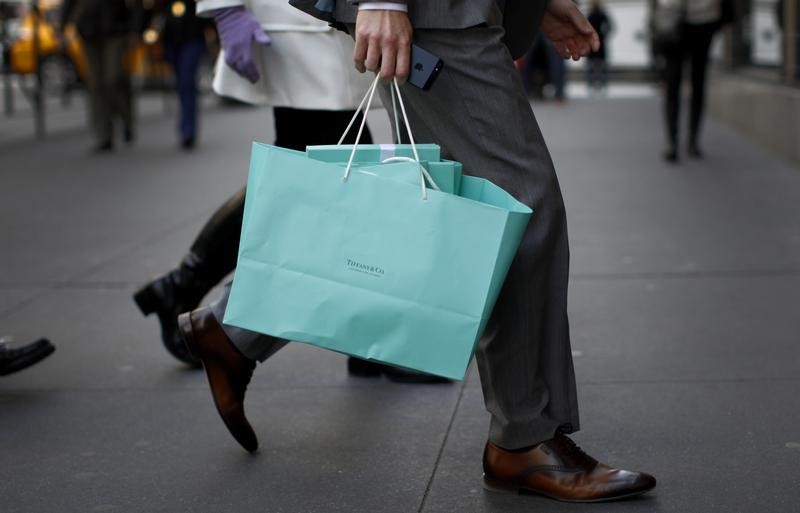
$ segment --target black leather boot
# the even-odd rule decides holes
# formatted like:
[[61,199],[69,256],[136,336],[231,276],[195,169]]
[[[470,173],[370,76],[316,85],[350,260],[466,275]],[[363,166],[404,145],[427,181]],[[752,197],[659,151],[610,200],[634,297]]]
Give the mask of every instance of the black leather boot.
[[180,314],[194,310],[206,294],[234,269],[236,264],[242,221],[245,192],[242,188],[219,207],[206,223],[192,245],[191,250],[177,268],[143,286],[134,296],[134,300],[144,315],[154,313],[158,315],[164,345],[169,352],[179,360],[195,367],[200,367],[200,361],[188,352],[178,331],[177,318]]
[[178,331],[177,318],[179,314],[195,310],[202,299],[215,284],[202,279],[202,273],[197,270],[202,267],[199,258],[193,253],[189,253],[177,268],[159,277],[145,285],[134,294],[134,300],[138,307],[144,315],[157,314],[160,323],[162,340],[167,351],[180,361],[195,367],[200,367],[200,361],[189,353]]

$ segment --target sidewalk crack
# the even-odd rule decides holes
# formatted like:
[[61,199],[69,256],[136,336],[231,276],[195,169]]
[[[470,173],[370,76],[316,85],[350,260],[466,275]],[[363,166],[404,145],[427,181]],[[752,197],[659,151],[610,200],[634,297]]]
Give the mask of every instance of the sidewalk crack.
[[462,382],[458,397],[450,418],[446,431],[434,463],[433,469],[426,485],[424,493],[416,513],[422,513],[431,490],[433,482],[450,435],[454,422],[465,392],[468,379],[466,377]]

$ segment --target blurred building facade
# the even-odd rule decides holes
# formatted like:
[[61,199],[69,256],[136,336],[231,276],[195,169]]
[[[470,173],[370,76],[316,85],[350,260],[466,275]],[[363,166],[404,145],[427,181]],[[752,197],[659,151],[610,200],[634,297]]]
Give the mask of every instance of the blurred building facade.
[[712,115],[796,163],[800,163],[800,77],[800,0],[736,0],[738,18],[732,26],[725,30],[721,39],[718,58],[720,64],[711,84],[709,103]]
[[[737,16],[735,22],[722,30],[715,39],[712,51],[714,70],[708,92],[708,102],[712,116],[733,126],[738,130],[794,161],[800,163],[800,90],[800,0],[732,0]],[[612,78],[629,78],[638,79],[649,76],[655,65],[650,43],[650,19],[657,0],[605,0],[604,5],[613,24],[613,32],[608,42],[608,60]],[[581,0],[580,6],[588,10],[589,0]],[[582,67],[582,63],[571,63],[573,69]]]

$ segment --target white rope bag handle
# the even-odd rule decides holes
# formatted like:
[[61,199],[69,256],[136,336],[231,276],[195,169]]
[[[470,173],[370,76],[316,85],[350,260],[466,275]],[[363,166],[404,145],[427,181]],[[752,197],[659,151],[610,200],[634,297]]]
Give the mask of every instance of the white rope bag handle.
[[[427,170],[421,163],[417,149],[410,127],[404,104],[397,80],[393,78],[392,98],[394,104],[395,94],[399,100],[400,107],[414,157],[391,157],[382,161],[382,163],[405,161],[416,162],[420,167],[421,188],[423,201],[428,199],[427,190],[428,184],[437,191],[441,190]],[[356,110],[353,117],[344,132],[337,145],[341,145],[344,139],[352,127],[359,114],[363,111],[363,115],[355,141],[343,177],[343,182],[348,180],[357,148],[362,136],[368,113],[373,101],[374,94],[377,88],[380,79],[377,75]],[[397,112],[396,105],[394,105],[395,116],[395,129],[399,140],[399,119]]]

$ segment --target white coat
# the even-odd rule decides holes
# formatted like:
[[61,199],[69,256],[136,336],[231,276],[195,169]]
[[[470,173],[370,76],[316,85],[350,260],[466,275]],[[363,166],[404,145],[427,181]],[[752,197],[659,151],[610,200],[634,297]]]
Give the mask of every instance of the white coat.
[[349,36],[289,5],[287,0],[197,0],[197,13],[202,15],[212,10],[226,7],[243,6],[252,13],[273,40],[269,47],[253,43],[254,60],[262,78],[254,85],[240,76],[226,64],[222,52],[216,64],[213,88],[216,93],[250,103],[280,107],[326,110],[354,110],[370,84],[371,75],[358,73],[353,66],[353,41]]

